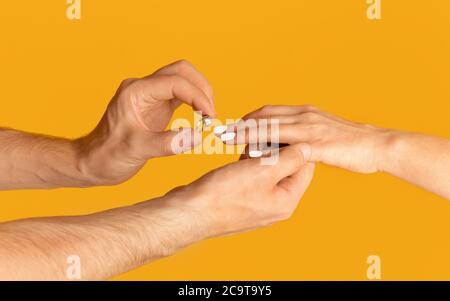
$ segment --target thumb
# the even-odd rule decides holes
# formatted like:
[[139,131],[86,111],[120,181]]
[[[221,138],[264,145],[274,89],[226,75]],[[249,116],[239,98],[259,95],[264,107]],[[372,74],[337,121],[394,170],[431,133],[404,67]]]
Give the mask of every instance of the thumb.
[[157,133],[153,140],[157,143],[156,152],[156,156],[158,157],[184,153],[192,149],[197,145],[201,144],[202,139],[202,135],[191,128],[183,128],[176,130],[171,130],[163,132]]
[[315,163],[307,163],[298,171],[290,176],[283,179],[278,183],[278,187],[282,188],[293,196],[297,198],[301,198],[309,186],[313,178],[315,167]]
[[269,162],[268,164],[272,171],[276,177],[277,182],[287,177],[292,175],[298,171],[310,160],[311,154],[311,148],[309,144],[301,143],[303,144],[295,144],[284,148],[267,158],[261,158],[261,160],[266,160],[263,162]]

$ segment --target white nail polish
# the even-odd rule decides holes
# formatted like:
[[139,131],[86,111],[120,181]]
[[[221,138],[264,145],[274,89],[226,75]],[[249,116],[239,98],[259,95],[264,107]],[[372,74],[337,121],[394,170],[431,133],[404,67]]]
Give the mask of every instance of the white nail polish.
[[249,157],[254,158],[258,158],[262,156],[264,154],[261,151],[257,150],[253,150],[249,152]]
[[236,133],[232,132],[228,133],[225,133],[221,135],[221,140],[225,142],[226,141],[228,141],[232,140],[236,137]]
[[216,126],[214,129],[214,134],[219,135],[223,134],[227,129],[227,126],[221,125],[220,126]]
[[207,128],[211,127],[213,122],[211,118],[209,117],[205,117],[203,120],[203,124],[205,128]]

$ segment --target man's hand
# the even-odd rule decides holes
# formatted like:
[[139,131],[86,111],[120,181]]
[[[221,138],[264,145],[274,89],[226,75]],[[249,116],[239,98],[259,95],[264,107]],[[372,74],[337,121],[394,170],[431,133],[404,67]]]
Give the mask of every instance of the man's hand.
[[129,79],[124,81],[111,101],[105,114],[96,128],[88,136],[73,140],[26,133],[10,129],[0,129],[0,190],[39,188],[84,187],[118,184],[130,178],[151,158],[169,155],[189,149],[200,139],[194,139],[193,135],[200,135],[189,128],[178,131],[166,131],[167,126],[176,108],[183,103],[190,105],[193,109],[211,117],[215,116],[212,90],[205,77],[185,61],[180,61],[160,69],[150,76],[140,79]]
[[282,150],[279,154],[278,162],[273,165],[263,165],[260,159],[252,159],[242,160],[211,172],[188,186],[174,190],[168,195],[178,195],[179,199],[187,198],[194,201],[188,202],[183,201],[184,206],[191,207],[194,212],[199,212],[198,220],[206,226],[206,232],[208,237],[218,236],[234,232],[244,231],[266,225],[289,218],[294,211],[313,177],[314,163],[305,163],[309,160],[310,152],[306,145],[299,144],[290,146]]
[[41,218],[23,220],[0,224],[0,280],[66,280],[67,258],[74,255],[80,258],[81,280],[104,279],[120,274],[159,258],[171,255],[182,248],[204,239],[266,226],[290,217],[307,188],[313,176],[314,164],[304,164],[310,155],[303,145],[294,145],[280,151],[278,162],[274,165],[261,165],[261,159],[248,159],[237,162],[211,172],[188,186],[180,187],[157,199],[130,206],[84,216]]
[[212,89],[205,77],[186,61],[179,61],[163,68],[151,75],[141,79],[128,79],[123,82],[108,107],[107,111],[96,129],[86,137],[82,138],[77,141],[80,152],[79,168],[91,176],[95,184],[105,185],[123,182],[132,176],[151,158],[172,155],[178,151],[171,146],[175,138],[180,142],[179,150],[187,150],[193,147],[195,131],[189,128],[178,131],[165,131],[176,108],[183,103],[190,105],[196,111],[200,111],[205,115],[215,117]]

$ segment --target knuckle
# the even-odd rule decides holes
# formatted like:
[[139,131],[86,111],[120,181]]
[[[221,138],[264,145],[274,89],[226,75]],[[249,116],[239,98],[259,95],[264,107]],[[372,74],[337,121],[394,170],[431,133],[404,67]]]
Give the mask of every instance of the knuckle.
[[128,78],[123,80],[122,79],[121,85],[120,83],[119,89],[124,89],[131,85],[136,79],[132,78]]
[[182,60],[178,60],[175,64],[177,67],[177,68],[181,69],[185,69],[192,68],[192,64],[190,62],[185,59],[180,59]]
[[328,130],[329,132],[329,128],[327,124],[320,123],[316,123],[309,126],[309,130],[311,134],[315,137],[322,137]]
[[170,75],[163,76],[170,84],[174,85],[174,86],[179,84],[183,82],[184,80],[181,76],[176,74],[174,74]]
[[128,96],[136,94],[139,89],[136,87],[138,86],[137,81],[133,80],[126,80],[126,83],[124,80],[120,86],[119,91],[121,95],[128,95]]
[[262,107],[266,110],[264,111],[269,111],[273,110],[276,106],[277,105],[273,105],[269,104]]
[[273,105],[265,105],[261,107],[257,110],[260,113],[267,113],[271,111],[273,107]]
[[313,105],[309,104],[306,104],[302,106],[305,110],[306,111],[310,112],[314,112],[319,111],[318,108]]
[[307,122],[316,122],[320,120],[321,120],[321,116],[318,114],[314,112],[307,112],[302,114],[302,119]]
[[361,124],[362,127],[366,129],[372,130],[376,129],[376,127],[370,124]]

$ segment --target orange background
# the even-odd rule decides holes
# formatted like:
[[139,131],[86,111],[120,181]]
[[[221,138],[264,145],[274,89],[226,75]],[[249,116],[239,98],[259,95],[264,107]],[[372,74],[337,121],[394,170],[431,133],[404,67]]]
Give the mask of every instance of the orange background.
[[[215,90],[217,110],[221,119],[237,118],[264,104],[313,104],[325,110],[352,120],[449,137],[450,95],[450,2],[443,0],[416,1],[398,0],[382,0],[382,21],[369,21],[366,17],[366,0],[338,1],[328,0],[316,1],[208,0],[170,1],[129,0],[125,1],[82,0],[82,21],[69,21],[66,17],[66,0],[53,1],[3,1],[0,8],[1,125],[29,131],[75,138],[86,133],[95,126],[121,80],[128,77],[144,76],[158,68],[180,58],[188,59],[209,78]],[[268,228],[240,235],[201,242],[171,257],[151,264],[115,278],[121,280],[205,280],[252,279],[257,280],[366,279],[366,258],[373,254],[381,257],[382,279],[450,279],[450,202],[384,174],[361,175],[326,166],[319,166],[313,183],[292,219]],[[160,195],[172,188],[190,182],[213,168],[235,160],[236,156],[185,156],[153,160],[132,180],[120,186],[85,189],[63,189],[51,191],[24,191],[0,192],[0,221],[35,216],[82,214],[134,203]],[[192,117],[189,109],[183,108],[176,117]]]

